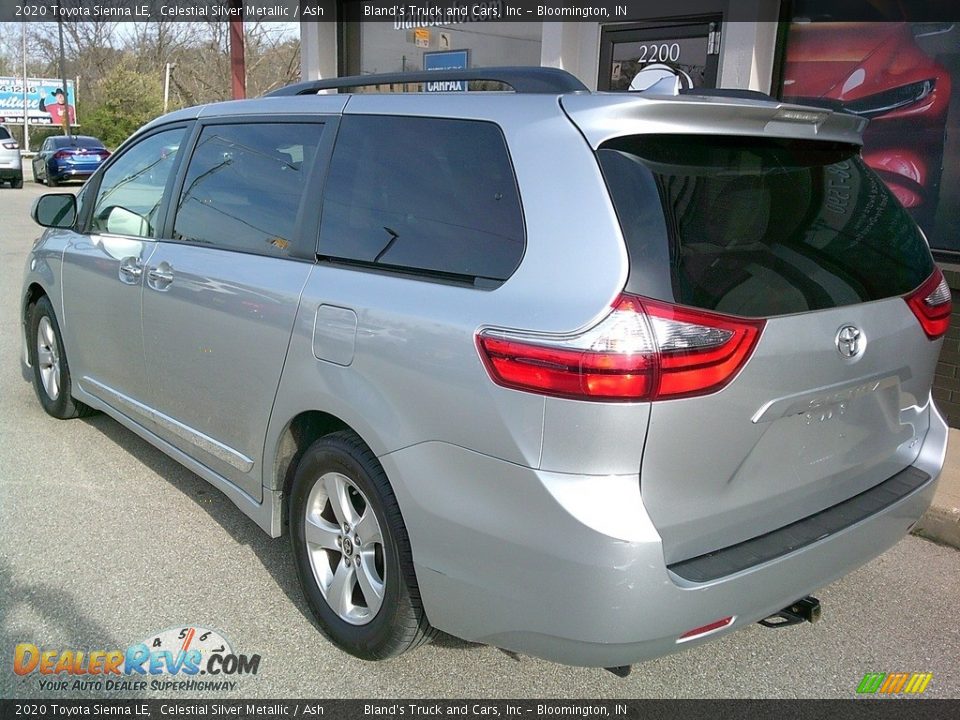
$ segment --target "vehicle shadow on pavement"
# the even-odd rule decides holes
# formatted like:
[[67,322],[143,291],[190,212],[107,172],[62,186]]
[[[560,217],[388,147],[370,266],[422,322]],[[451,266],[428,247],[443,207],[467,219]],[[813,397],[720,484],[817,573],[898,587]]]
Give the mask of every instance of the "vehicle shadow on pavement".
[[[143,465],[150,468],[204,511],[228,533],[235,542],[249,548],[303,617],[320,630],[302,595],[286,537],[271,538],[238,508],[217,488],[135,434],[106,414],[99,413],[79,421],[94,428],[129,453]],[[463,640],[439,631],[431,644],[450,649],[480,649],[486,645]]]
[[[42,646],[40,637],[32,637],[19,631],[17,618],[21,615],[32,618],[31,627],[37,627],[37,622],[57,629],[58,637],[65,638],[61,649],[94,648],[119,649],[128,646],[84,613],[83,605],[57,585],[30,581],[16,575],[11,566],[0,557],[0,606],[3,610],[3,620],[0,624],[0,646],[9,659],[18,643],[31,643],[43,650],[50,650],[48,646]],[[41,675],[35,672],[21,677],[15,675],[12,665],[0,675],[4,679],[0,686],[0,697],[43,697],[50,698],[78,696],[76,692],[41,688],[39,681],[68,680],[68,688],[79,675]],[[135,690],[114,691],[99,691],[100,696],[115,695],[133,699],[147,696]]]

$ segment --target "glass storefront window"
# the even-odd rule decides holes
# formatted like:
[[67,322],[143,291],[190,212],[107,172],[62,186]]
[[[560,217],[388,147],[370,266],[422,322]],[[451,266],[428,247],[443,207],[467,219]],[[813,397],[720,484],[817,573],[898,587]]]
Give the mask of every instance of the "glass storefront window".
[[424,54],[448,51],[467,50],[469,67],[515,66],[540,66],[542,22],[471,22],[423,27],[411,27],[409,23],[383,22],[345,23],[344,74],[355,75],[424,70]]

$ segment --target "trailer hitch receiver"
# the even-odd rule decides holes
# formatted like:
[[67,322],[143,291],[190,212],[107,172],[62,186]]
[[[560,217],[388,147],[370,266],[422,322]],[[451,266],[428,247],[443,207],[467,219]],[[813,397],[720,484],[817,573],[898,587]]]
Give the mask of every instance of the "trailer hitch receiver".
[[758,622],[763,626],[769,628],[778,628],[790,626],[804,622],[816,623],[821,617],[821,605],[817,598],[810,596],[806,596],[780,611]]

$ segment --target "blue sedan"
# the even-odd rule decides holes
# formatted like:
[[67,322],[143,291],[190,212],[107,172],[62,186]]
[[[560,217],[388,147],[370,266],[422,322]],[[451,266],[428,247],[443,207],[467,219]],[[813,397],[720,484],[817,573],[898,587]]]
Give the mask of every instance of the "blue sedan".
[[53,136],[47,138],[32,161],[35,182],[43,182],[50,187],[54,187],[60,182],[72,179],[85,179],[92,175],[111,154],[100,140],[94,137],[73,135],[75,136]]

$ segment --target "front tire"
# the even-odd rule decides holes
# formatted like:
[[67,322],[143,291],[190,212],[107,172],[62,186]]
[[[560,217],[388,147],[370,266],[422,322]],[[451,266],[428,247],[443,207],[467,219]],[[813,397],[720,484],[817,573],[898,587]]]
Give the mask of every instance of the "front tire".
[[427,642],[434,635],[422,608],[406,529],[395,497],[384,472],[377,459],[357,435],[347,430],[323,437],[308,448],[297,466],[289,506],[289,524],[291,544],[300,583],[321,632],[337,646],[358,658],[383,661]]
[[33,384],[39,401],[45,412],[58,419],[70,419],[90,415],[95,411],[72,397],[72,381],[60,331],[51,303],[47,297],[43,295],[30,309],[28,316],[28,330],[29,356],[33,371]]

